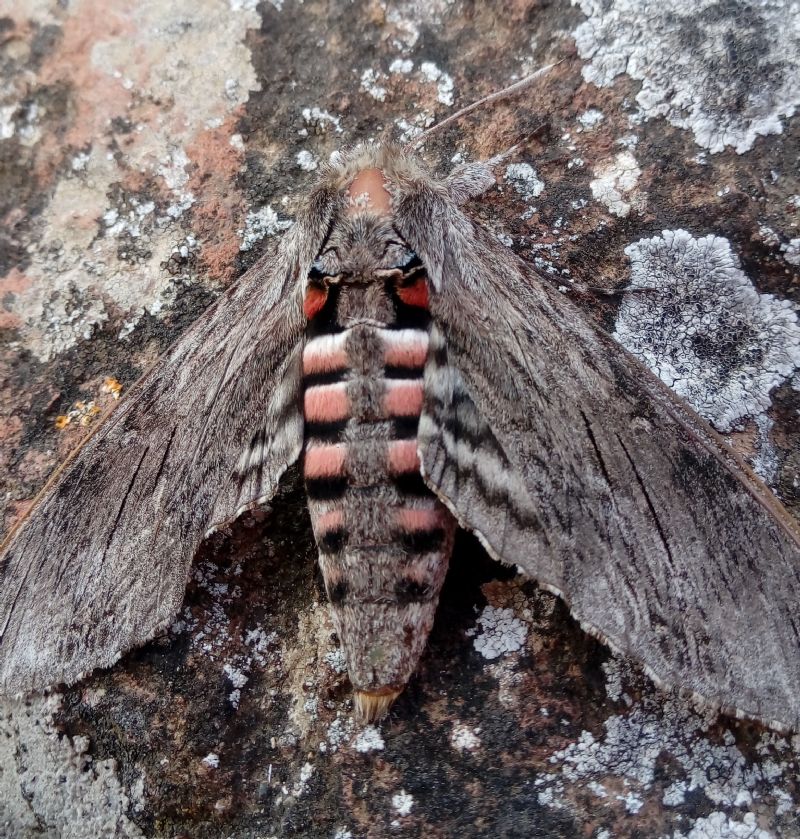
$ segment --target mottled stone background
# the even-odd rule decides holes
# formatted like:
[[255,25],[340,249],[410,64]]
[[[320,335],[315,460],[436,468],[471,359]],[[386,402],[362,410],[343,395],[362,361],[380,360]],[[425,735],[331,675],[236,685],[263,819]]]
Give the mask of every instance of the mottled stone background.
[[[96,420],[154,359],[288,226],[321,161],[343,143],[390,136],[410,138],[435,120],[551,61],[562,61],[526,94],[470,116],[429,143],[425,155],[435,167],[518,148],[498,169],[498,186],[472,209],[504,242],[530,260],[729,437],[789,508],[800,517],[800,326],[800,141],[800,9],[795,1],[565,0],[382,2],[375,0],[160,0],[0,0],[0,473],[2,530],[22,516],[47,477]],[[560,601],[490,561],[467,535],[460,540],[427,654],[413,683],[381,726],[358,729],[351,720],[348,683],[327,615],[302,496],[291,479],[271,512],[249,517],[202,546],[183,610],[169,634],[72,688],[48,697],[0,704],[0,836],[5,837],[410,837],[666,837],[676,839],[800,837],[799,740],[694,709],[676,695],[656,691],[637,669],[579,631]],[[603,294],[632,286],[647,292]]]

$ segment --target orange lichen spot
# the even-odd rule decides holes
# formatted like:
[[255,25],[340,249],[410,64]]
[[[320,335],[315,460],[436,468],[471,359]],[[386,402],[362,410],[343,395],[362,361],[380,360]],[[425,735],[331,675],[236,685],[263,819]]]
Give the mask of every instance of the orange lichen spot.
[[82,413],[79,419],[79,423],[83,428],[90,424],[94,417],[101,413],[101,409],[92,402],[90,402],[83,407]]
[[100,407],[96,405],[94,401],[88,401],[79,400],[74,403],[72,408],[67,414],[58,416],[55,421],[55,426],[59,431],[73,422],[77,422],[80,426],[85,427],[89,425],[96,416],[102,412]]
[[313,319],[323,308],[327,299],[327,289],[322,286],[314,284],[315,285],[309,285],[306,291],[304,301],[304,314],[308,320]]
[[103,393],[110,393],[114,399],[119,399],[123,385],[114,377],[106,377],[101,389]]
[[427,309],[429,304],[429,298],[427,282],[425,277],[420,277],[414,282],[406,286],[401,286],[397,288],[397,292],[399,299],[407,305]]
[[391,212],[391,197],[386,188],[386,180],[383,174],[378,168],[365,169],[358,173],[350,185],[347,192],[349,203],[348,212],[352,214],[366,210],[382,214],[387,214]]

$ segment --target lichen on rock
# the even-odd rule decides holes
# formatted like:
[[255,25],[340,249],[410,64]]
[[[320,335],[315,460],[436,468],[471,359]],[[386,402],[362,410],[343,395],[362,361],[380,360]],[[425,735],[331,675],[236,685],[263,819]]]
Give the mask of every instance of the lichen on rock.
[[631,262],[631,277],[616,320],[614,337],[649,367],[680,396],[721,431],[730,431],[741,418],[757,416],[770,406],[770,391],[800,368],[800,325],[791,302],[758,292],[742,270],[727,238],[711,235],[696,238],[680,229],[635,242],[624,249]]
[[573,32],[579,53],[587,62],[582,71],[585,79],[601,87],[613,84],[616,77],[624,73],[643,83],[635,99],[645,120],[664,116],[673,125],[693,131],[696,142],[714,154],[731,145],[739,154],[751,149],[758,136],[782,132],[785,118],[792,116],[800,101],[800,66],[796,60],[800,49],[800,18],[794,5],[778,0],[721,3],[714,0],[672,2],[668,4],[636,0],[572,0],[588,18]]

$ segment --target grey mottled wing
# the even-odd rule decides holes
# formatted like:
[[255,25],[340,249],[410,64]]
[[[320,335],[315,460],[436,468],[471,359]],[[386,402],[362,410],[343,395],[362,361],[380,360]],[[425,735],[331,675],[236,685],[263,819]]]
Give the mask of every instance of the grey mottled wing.
[[297,458],[302,448],[301,358],[304,324],[301,282],[326,233],[335,197],[321,190],[314,194],[308,208],[274,253],[267,255],[227,291],[129,392],[124,401],[53,478],[24,522],[10,535],[0,554],[0,693],[16,693],[74,680],[92,668],[111,665],[123,652],[151,638],[174,617],[182,601],[189,567],[196,547],[208,529],[234,517],[245,506],[271,497],[284,470]]
[[399,205],[396,225],[427,266],[435,324],[425,378],[425,398],[419,440],[423,471],[430,486],[445,500],[463,524],[477,532],[495,556],[517,565],[564,598],[577,619],[616,649],[639,659],[656,680],[690,690],[722,708],[784,727],[800,728],[800,542],[796,525],[765,488],[699,417],[677,400],[659,380],[584,317],[578,309],[457,208],[445,193],[420,183]]

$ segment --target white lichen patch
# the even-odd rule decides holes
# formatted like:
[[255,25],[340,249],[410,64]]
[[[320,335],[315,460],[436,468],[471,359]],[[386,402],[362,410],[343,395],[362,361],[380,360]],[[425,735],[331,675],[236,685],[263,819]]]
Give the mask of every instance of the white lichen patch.
[[174,220],[178,218],[195,203],[195,196],[188,188],[189,175],[188,170],[190,163],[188,156],[183,148],[173,146],[169,149],[157,167],[158,174],[162,177],[166,185],[173,195],[175,200],[166,210],[167,217]]
[[9,139],[13,137],[16,130],[14,118],[18,106],[15,104],[0,106],[0,141]]
[[604,114],[599,109],[590,108],[578,116],[577,120],[583,129],[589,130],[600,124],[605,118]]
[[392,806],[399,816],[405,816],[409,815],[412,809],[414,802],[413,796],[405,791],[403,788],[401,791],[392,797]]
[[434,122],[434,116],[423,110],[418,112],[409,118],[402,117],[395,119],[395,124],[399,132],[398,138],[398,142],[403,143],[407,143],[415,139],[421,135],[425,129],[431,126]]
[[332,752],[337,751],[344,744],[348,742],[352,738],[355,725],[352,717],[349,713],[337,712],[337,716],[331,723],[326,733],[327,742]]
[[277,212],[268,204],[258,210],[249,212],[246,217],[245,228],[238,231],[242,241],[240,247],[241,252],[249,250],[258,242],[266,236],[271,236],[289,229],[293,224],[292,220],[280,219]]
[[367,68],[361,73],[360,83],[361,89],[367,93],[373,98],[382,102],[386,99],[387,90],[383,85],[378,82],[381,76],[378,72],[371,68]]
[[588,18],[573,33],[580,56],[588,62],[581,71],[586,80],[600,86],[610,86],[618,75],[625,73],[643,83],[636,99],[642,120],[663,117],[675,126],[691,130],[697,143],[715,154],[730,145],[740,154],[751,148],[758,136],[782,132],[782,117],[792,116],[800,100],[800,16],[796,5],[778,0],[763,0],[757,3],[720,5],[716,0],[679,0],[669,3],[635,0],[572,0]]
[[517,617],[511,608],[496,608],[490,605],[485,607],[477,620],[477,631],[473,641],[474,648],[485,658],[491,660],[511,652],[515,652],[523,648],[528,632],[528,626]]
[[219,767],[220,760],[218,753],[210,752],[202,759],[201,763],[208,768],[215,769]]
[[274,651],[279,641],[277,633],[273,631],[268,632],[258,625],[255,629],[246,631],[244,638],[245,644],[250,648],[252,659],[255,663],[262,667],[268,666],[274,656]]
[[338,674],[343,674],[347,668],[345,655],[343,649],[336,649],[325,654],[324,660],[333,671]]
[[742,417],[758,415],[770,406],[770,391],[800,368],[800,325],[791,303],[768,294],[759,294],[740,267],[727,239],[711,235],[696,239],[682,229],[633,243],[625,251],[631,261],[631,280],[617,317],[614,337],[719,430],[728,432]]
[[326,132],[329,127],[333,128],[335,133],[340,134],[344,131],[341,125],[341,118],[325,110],[315,106],[316,107],[303,108],[301,114],[305,124],[316,134],[321,134]]
[[539,196],[543,191],[545,186],[544,182],[540,179],[535,169],[530,164],[524,163],[518,163],[507,165],[504,178],[524,200],[530,200]]
[[635,192],[638,181],[641,175],[641,171],[636,160],[629,150],[618,153],[612,160],[601,162],[594,169],[595,178],[590,182],[590,188],[595,199],[606,206],[610,212],[619,217],[626,217],[633,206],[641,209],[642,203],[641,198]]
[[482,745],[479,737],[480,727],[470,727],[462,723],[455,723],[450,737],[450,741],[453,748],[459,751],[472,751],[477,749]]
[[409,59],[401,59],[399,58],[392,61],[389,67],[389,72],[393,74],[399,74],[408,75],[413,69],[413,62]]
[[319,165],[318,159],[309,150],[302,150],[296,154],[296,162],[300,169],[308,172],[316,170]]
[[367,753],[373,751],[383,750],[385,745],[383,738],[378,728],[372,725],[368,725],[361,730],[354,738],[352,744],[353,750],[362,753]]
[[293,797],[297,798],[301,796],[306,792],[308,783],[313,775],[315,770],[314,765],[306,761],[301,768],[299,774],[298,779],[293,786],[290,793]]
[[625,808],[628,813],[635,814],[643,807],[644,801],[634,793],[629,792],[624,795],[616,795],[616,800],[623,802]]
[[123,214],[116,208],[110,208],[103,216],[103,222],[106,227],[106,235],[113,237],[128,236],[132,238],[140,238],[146,219],[155,211],[155,203],[151,201],[141,201],[135,196],[130,196],[128,200],[129,209]]
[[454,100],[454,83],[452,77],[440,69],[437,65],[429,61],[420,63],[420,72],[424,79],[437,85],[437,97],[439,102],[450,107]]
[[401,3],[385,3],[386,22],[394,28],[396,35],[392,42],[396,49],[403,51],[415,46],[420,36],[420,27],[427,25],[438,26],[442,21],[444,14],[453,4],[455,0],[405,0]]
[[790,264],[796,266],[800,266],[800,237],[791,239],[788,243],[781,244],[781,249],[784,259]]
[[[23,98],[24,100],[0,107],[0,141],[9,139],[15,136],[21,145],[31,147],[40,141],[42,134],[40,123],[40,119],[44,114],[36,101],[27,100]],[[13,85],[3,85],[4,99],[13,98]]]
[[759,827],[754,813],[746,813],[741,821],[732,818],[721,812],[713,812],[708,816],[697,819],[687,834],[677,831],[673,834],[672,839],[775,839],[775,834]]
[[24,701],[3,700],[0,704],[0,835],[12,837],[42,836],[75,839],[86,837],[114,836],[120,839],[139,839],[143,834],[125,814],[140,803],[132,800],[117,778],[115,760],[94,760],[88,751],[90,741],[85,737],[70,738],[59,731],[54,718],[61,706],[61,696],[56,694],[46,698],[34,697]]
[[[363,71],[360,78],[360,88],[378,101],[384,102],[389,92],[387,86],[390,76],[407,75],[412,73],[414,66],[412,60],[397,58],[390,63],[388,75],[372,68],[368,68]],[[434,62],[422,61],[419,66],[416,75],[423,84],[435,84],[437,101],[451,107],[454,100],[454,82],[451,76],[442,70]],[[397,121],[403,120],[407,122],[404,133],[413,134],[413,127],[419,127],[422,121],[432,122],[433,117],[426,112],[417,110],[415,117],[399,117]]]
[[[728,813],[718,825],[727,824],[732,808],[743,810],[742,824],[751,824],[751,811],[757,802],[759,811],[780,816],[779,810],[785,806],[785,786],[794,783],[798,754],[790,741],[773,733],[764,733],[756,747],[758,758],[750,762],[737,746],[735,737],[727,731],[720,737],[706,734],[716,715],[712,712],[702,714],[675,694],[654,689],[622,659],[617,659],[609,692],[619,690],[617,680],[635,683],[636,691],[643,696],[627,714],[610,716],[604,723],[604,733],[599,736],[585,730],[576,741],[551,756],[550,761],[557,769],[543,784],[538,797],[561,796],[566,787],[589,788],[607,804],[612,797],[607,794],[610,787],[624,790],[612,796],[627,813],[637,813],[656,795],[660,806],[668,808],[683,806],[688,795],[701,793],[718,811]],[[701,833],[715,823],[699,819],[685,836],[739,836],[735,833]],[[658,794],[665,766],[670,766],[671,782]]]
[[248,681],[248,676],[243,670],[227,663],[223,667],[223,671],[234,688],[242,688]]

